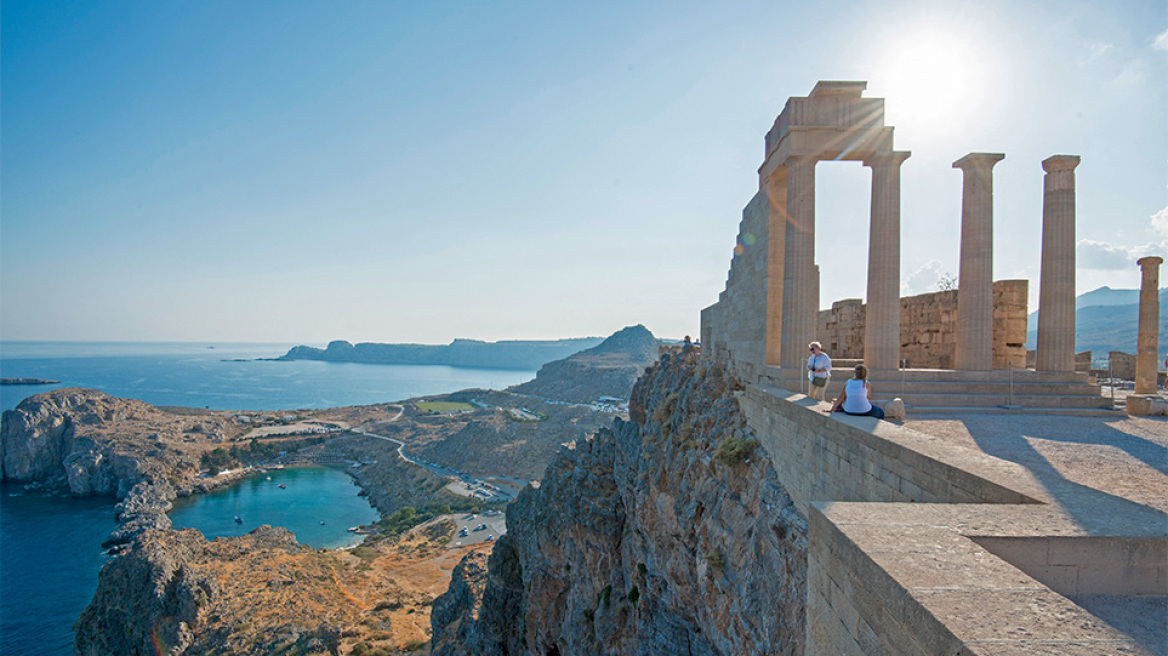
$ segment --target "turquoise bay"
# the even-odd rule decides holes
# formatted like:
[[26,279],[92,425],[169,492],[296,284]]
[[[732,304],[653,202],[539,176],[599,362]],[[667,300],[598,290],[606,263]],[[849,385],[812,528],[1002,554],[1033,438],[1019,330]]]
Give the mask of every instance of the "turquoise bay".
[[305,466],[288,468],[254,475],[234,485],[206,494],[176,500],[169,515],[175,529],[196,527],[208,538],[243,535],[263,524],[286,527],[295,534],[299,542],[313,547],[334,549],[356,545],[362,538],[346,528],[377,521],[378,514],[363,497],[358,496],[359,489],[348,475],[339,469],[321,466]]

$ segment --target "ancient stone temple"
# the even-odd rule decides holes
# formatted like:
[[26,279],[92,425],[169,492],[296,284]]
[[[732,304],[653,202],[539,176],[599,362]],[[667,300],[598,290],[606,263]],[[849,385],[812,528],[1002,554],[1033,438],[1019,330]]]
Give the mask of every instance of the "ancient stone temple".
[[[847,332],[845,359],[865,362],[873,382],[896,382],[875,388],[902,397],[910,407],[964,406],[1097,407],[1102,403],[1097,385],[1074,369],[1074,315],[1075,155],[1056,155],[1045,160],[1042,267],[1037,371],[1025,369],[1026,281],[1011,281],[1008,293],[993,280],[993,167],[1005,154],[972,152],[952,164],[963,176],[959,289],[936,302],[953,304],[952,310],[918,312],[934,302],[900,299],[900,170],[911,153],[894,147],[894,128],[884,124],[884,99],[864,97],[865,81],[820,81],[807,97],[791,97],[766,135],[763,161],[758,171],[758,191],[745,208],[725,288],[716,303],[702,311],[703,356],[726,360],[742,379],[802,391],[807,344],[813,340],[828,343]],[[820,161],[857,160],[872,168],[866,302],[860,305],[850,328],[828,335],[820,316],[819,270],[814,258],[817,221],[834,219],[815,215],[815,168]]]

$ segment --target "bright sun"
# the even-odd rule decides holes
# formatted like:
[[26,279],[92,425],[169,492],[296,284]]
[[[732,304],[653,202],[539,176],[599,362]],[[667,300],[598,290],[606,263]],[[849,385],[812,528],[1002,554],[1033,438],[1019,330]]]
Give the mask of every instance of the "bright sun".
[[912,37],[899,39],[889,50],[889,54],[873,72],[872,79],[875,94],[886,98],[887,123],[914,134],[934,136],[955,130],[976,113],[987,91],[985,83],[986,67],[979,51],[965,38],[953,33],[933,28],[920,30]]

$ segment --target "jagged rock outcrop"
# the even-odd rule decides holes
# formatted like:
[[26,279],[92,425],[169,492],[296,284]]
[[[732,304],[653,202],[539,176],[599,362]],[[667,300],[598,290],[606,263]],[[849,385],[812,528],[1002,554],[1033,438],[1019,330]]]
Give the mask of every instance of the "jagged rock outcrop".
[[733,396],[734,383],[723,371],[668,354],[642,377],[633,391],[628,422],[617,420],[613,428],[562,452],[549,467],[539,488],[527,488],[507,512],[508,533],[496,546],[485,574],[471,563],[456,570],[449,592],[436,602],[432,623],[434,655],[601,654],[677,655],[802,654],[807,524],[795,509],[765,457],[752,457],[756,445]]
[[198,414],[182,415],[168,412],[139,401],[114,397],[93,389],[66,388],[28,397],[13,410],[5,411],[0,422],[0,478],[26,482],[35,481],[65,485],[75,495],[116,495],[123,498],[138,483],[144,481],[160,482],[193,479],[198,470],[198,458],[208,441],[221,440],[227,432],[238,431],[225,417]]
[[259,653],[322,654],[337,653],[342,625],[357,623],[361,610],[356,602],[337,592],[335,585],[316,585],[316,581],[332,581],[336,579],[335,565],[325,556],[297,543],[293,534],[284,528],[263,526],[244,536],[207,542],[198,530],[149,531],[133,541],[128,552],[110,561],[101,571],[97,593],[75,626],[75,653],[85,656],[116,654],[252,654]]
[[640,324],[619,330],[597,346],[543,365],[534,380],[512,387],[511,391],[556,400],[577,403],[590,403],[604,396],[627,399],[635,383],[642,373],[658,359],[658,341],[647,328]]

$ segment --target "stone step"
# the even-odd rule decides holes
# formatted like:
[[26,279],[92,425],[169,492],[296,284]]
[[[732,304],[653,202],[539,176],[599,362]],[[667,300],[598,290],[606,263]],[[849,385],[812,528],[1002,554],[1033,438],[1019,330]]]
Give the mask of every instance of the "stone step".
[[[1060,372],[1036,372],[1032,370],[957,371],[951,370],[929,370],[919,369],[897,370],[872,370],[869,374],[869,380],[900,380],[935,383],[953,382],[962,383],[984,383],[1008,382],[1012,379],[1016,383],[1032,382],[1078,384],[1088,384],[1095,380],[1084,373]],[[766,376],[778,380],[798,380],[806,377],[806,370],[784,371],[776,367],[767,367]],[[851,378],[853,367],[833,367],[833,378]]]
[[938,407],[992,407],[1010,405],[1026,408],[1083,408],[1096,409],[1111,406],[1110,398],[1099,396],[1032,395],[982,394],[874,394],[872,399],[881,402],[900,397],[907,407],[921,408]]
[[[929,393],[1009,394],[1022,395],[1036,394],[1043,395],[1091,396],[1100,396],[1101,390],[1100,386],[1088,384],[1046,383],[973,383],[939,382],[927,383],[893,380],[870,379],[874,392],[894,392],[898,394]],[[846,379],[834,376],[828,385],[828,393],[836,393],[846,385]],[[806,384],[788,382],[785,387],[794,391],[801,385],[806,389]]]
[[919,419],[931,415],[967,414],[971,412],[981,414],[1047,415],[1076,416],[1099,416],[1121,418],[1128,416],[1124,410],[1107,407],[1093,408],[1030,408],[1014,406],[1010,407],[999,406],[989,407],[950,406],[910,407],[906,406],[906,412]]

